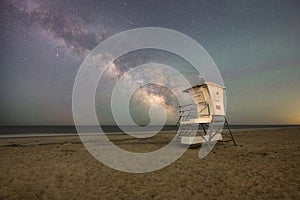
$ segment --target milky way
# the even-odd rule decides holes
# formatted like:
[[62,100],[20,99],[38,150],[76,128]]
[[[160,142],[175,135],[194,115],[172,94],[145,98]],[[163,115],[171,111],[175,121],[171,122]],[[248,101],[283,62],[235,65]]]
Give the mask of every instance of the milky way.
[[[227,91],[228,103],[228,117],[234,124],[300,124],[300,113],[298,108],[300,104],[299,88],[300,58],[300,36],[299,11],[300,5],[298,1],[168,1],[113,1],[109,0],[101,1],[86,0],[88,1],[4,0],[1,3],[0,36],[0,57],[1,125],[73,125],[71,104],[72,90],[77,70],[84,59],[97,44],[116,33],[134,28],[154,26],[174,29],[191,37],[204,46],[218,66],[222,74]],[[199,81],[192,66],[183,59],[164,52],[146,50],[122,57],[115,61],[113,67],[107,70],[106,76],[99,84],[96,107],[106,102],[115,83],[124,73],[133,67],[145,63],[162,63],[173,67],[194,82]],[[150,120],[146,114],[150,102],[156,101],[169,111],[169,123],[176,122],[178,102],[172,93],[159,85],[148,85],[137,91],[132,102],[136,107],[132,111],[139,123],[146,123]],[[109,110],[99,109],[99,115],[108,116],[103,120],[107,125],[114,121]],[[151,78],[151,71],[138,78],[145,79]],[[161,76],[161,84],[171,79]],[[99,93],[101,87],[106,88],[105,93]],[[142,101],[141,96],[146,97]]]
[[37,1],[28,0],[24,1],[8,1],[4,1],[7,18],[12,18],[10,17],[18,18],[24,22],[23,26],[31,31],[35,31],[49,40],[48,42],[54,43],[57,47],[57,49],[64,49],[69,51],[73,51],[77,56],[84,58],[88,54],[90,50],[94,48],[97,44],[105,39],[105,32],[97,29],[93,29],[91,24],[90,24],[85,20],[71,13],[66,12],[54,3],[44,3]]

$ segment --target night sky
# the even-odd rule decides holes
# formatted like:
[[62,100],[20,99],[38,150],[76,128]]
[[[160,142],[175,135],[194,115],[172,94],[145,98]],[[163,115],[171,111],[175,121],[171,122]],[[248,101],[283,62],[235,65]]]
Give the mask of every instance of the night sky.
[[[215,61],[223,77],[227,93],[227,115],[231,124],[300,124],[300,36],[300,1],[295,1],[199,1],[150,0],[140,1],[122,1],[104,0],[98,1],[84,0],[80,1],[2,0],[0,8],[0,93],[0,125],[72,125],[72,90],[76,74],[83,60],[94,47],[102,41],[119,32],[135,28],[148,27],[162,27],[172,29],[186,34],[201,44]],[[182,59],[166,52],[146,50],[142,52],[134,52],[115,61],[115,68],[113,73],[106,72],[106,80],[99,83],[99,87],[113,88],[113,84],[127,70],[135,65],[150,62],[164,63],[179,68],[188,76],[193,73],[192,67]],[[151,101],[158,101],[169,110],[168,124],[176,121],[178,103],[166,88],[155,85],[150,85],[136,94],[136,98],[132,100],[132,116],[141,124],[150,122],[146,113]],[[101,93],[96,93],[96,103],[103,124],[113,124],[111,112],[100,108],[105,102]],[[147,95],[148,102],[141,102],[138,97],[144,97]]]

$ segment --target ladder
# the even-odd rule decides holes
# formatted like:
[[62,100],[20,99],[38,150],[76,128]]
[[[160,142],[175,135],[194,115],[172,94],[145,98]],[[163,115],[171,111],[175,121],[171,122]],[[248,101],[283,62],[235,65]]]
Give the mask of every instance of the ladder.
[[195,118],[198,116],[197,109],[198,108],[192,108],[197,105],[195,104],[189,104],[185,105],[179,106],[180,110],[179,112],[180,114],[179,118],[176,124],[177,129],[176,129],[178,133],[177,137],[177,141],[180,141],[182,136],[190,136],[195,135],[197,134],[198,126],[199,125],[193,124],[181,124],[182,121],[188,121],[193,118]]
[[[198,132],[199,126],[201,126],[203,130],[205,135],[207,134],[206,132],[206,128],[207,124],[200,123],[198,124],[186,123],[188,124],[181,124],[182,121],[188,121],[193,118],[198,118],[197,107],[195,108],[193,107],[198,105],[194,104],[187,104],[189,105],[185,105],[179,106],[180,110],[179,112],[180,114],[179,118],[176,124],[176,130],[178,133],[176,140],[176,141],[180,142],[182,136],[196,136]],[[229,136],[233,142],[236,147],[237,145],[237,144],[233,136],[227,119],[226,116],[221,116],[225,118],[223,119],[218,121],[214,120],[214,122],[219,123],[224,123],[224,129],[226,125],[226,129],[227,128],[229,132]],[[228,134],[222,133],[226,136]]]

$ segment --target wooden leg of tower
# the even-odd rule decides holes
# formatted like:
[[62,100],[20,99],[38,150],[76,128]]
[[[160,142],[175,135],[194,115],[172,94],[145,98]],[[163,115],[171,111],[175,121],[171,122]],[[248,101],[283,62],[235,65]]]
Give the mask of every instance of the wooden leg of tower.
[[178,120],[176,124],[175,130],[178,131],[180,125],[181,117],[183,116],[180,115]]
[[226,117],[225,118],[225,122],[229,131],[231,138],[235,146],[237,146],[237,145],[236,141],[235,141],[229,126],[229,124]]
[[200,126],[201,125],[203,130],[206,136],[206,133],[207,135],[205,127],[201,122]]

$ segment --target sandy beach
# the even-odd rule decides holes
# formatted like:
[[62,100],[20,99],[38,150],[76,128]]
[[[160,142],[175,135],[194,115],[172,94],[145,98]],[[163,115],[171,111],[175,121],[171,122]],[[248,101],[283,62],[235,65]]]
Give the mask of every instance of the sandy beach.
[[[234,136],[239,146],[234,146],[232,142],[219,142],[208,156],[203,159],[198,158],[199,147],[187,150],[183,156],[171,165],[155,172],[140,174],[133,174],[116,171],[104,165],[94,158],[85,148],[77,136],[46,137],[8,138],[0,139],[0,199],[143,199],[300,199],[300,128],[242,130],[234,130]],[[110,136],[111,141],[123,148],[135,152],[145,152],[154,150],[166,145],[173,134],[169,133],[162,133],[150,139],[126,139],[127,135],[114,135]]]

